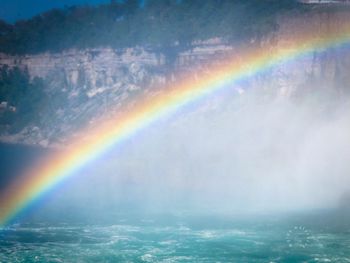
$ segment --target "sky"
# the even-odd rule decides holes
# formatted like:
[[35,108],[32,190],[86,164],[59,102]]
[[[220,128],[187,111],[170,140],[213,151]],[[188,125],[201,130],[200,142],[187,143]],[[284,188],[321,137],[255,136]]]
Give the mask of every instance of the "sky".
[[0,19],[13,23],[17,20],[29,18],[42,12],[49,10],[53,8],[62,8],[65,6],[78,5],[82,5],[87,4],[92,5],[102,3],[107,3],[111,0],[0,0]]

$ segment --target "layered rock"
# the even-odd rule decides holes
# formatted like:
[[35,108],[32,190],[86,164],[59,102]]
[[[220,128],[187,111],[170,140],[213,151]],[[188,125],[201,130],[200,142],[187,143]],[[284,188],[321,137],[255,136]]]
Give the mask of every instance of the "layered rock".
[[[108,114],[111,108],[116,111],[125,106],[125,102],[140,93],[152,94],[153,87],[159,87],[175,80],[179,72],[194,72],[193,76],[200,79],[201,73],[205,71],[206,64],[214,59],[218,61],[229,54],[236,53],[239,57],[239,48],[232,43],[225,43],[220,39],[209,39],[211,40],[194,42],[191,47],[178,53],[173,63],[169,65],[167,61],[167,55],[156,50],[144,47],[137,47],[120,50],[114,50],[110,48],[104,48],[81,50],[68,50],[61,53],[49,53],[32,55],[14,56],[0,53],[0,67],[6,66],[10,68],[17,67],[27,70],[31,78],[38,77],[45,79],[47,91],[52,97],[61,94],[62,106],[58,107],[53,115],[44,116],[42,127],[32,126],[25,127],[21,132],[13,134],[4,128],[1,132],[1,141],[18,142],[48,146],[63,144],[69,134],[73,134],[77,127],[89,123],[97,125],[94,120],[99,116]],[[339,96],[349,93],[348,84],[350,80],[350,51],[346,46],[340,47],[335,46],[324,52],[315,51],[305,54],[292,63],[284,63],[275,67],[263,76],[258,76],[250,81],[249,85],[260,88],[265,93],[274,96],[289,96],[300,95],[307,91],[312,91],[316,89],[327,89]],[[258,40],[253,38],[248,45],[257,45],[261,48],[265,48],[267,52],[285,48],[301,41],[300,37],[311,37],[307,34],[312,34],[316,37],[325,38],[350,23],[350,9],[326,8],[320,7],[307,12],[297,12],[294,17],[280,17],[276,31]],[[240,85],[237,89],[239,95],[243,92],[244,87]]]

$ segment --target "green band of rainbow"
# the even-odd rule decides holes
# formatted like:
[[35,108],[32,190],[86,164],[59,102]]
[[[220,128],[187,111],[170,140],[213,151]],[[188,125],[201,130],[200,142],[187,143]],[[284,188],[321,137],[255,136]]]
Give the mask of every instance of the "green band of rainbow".
[[139,97],[137,105],[127,112],[116,117],[101,121],[98,128],[83,133],[88,135],[88,140],[79,141],[74,140],[68,150],[55,154],[42,163],[32,169],[24,176],[8,187],[5,192],[0,194],[0,226],[4,226],[12,220],[23,210],[65,179],[73,176],[75,171],[93,160],[111,147],[114,147],[136,132],[156,121],[165,115],[203,97],[233,84],[240,80],[251,77],[262,71],[312,52],[321,52],[350,42],[350,25],[344,25],[329,33],[320,35],[310,34],[312,29],[287,44],[268,50],[264,48],[255,48],[248,51],[243,51],[237,57],[232,56],[219,64],[222,66],[213,66],[209,74],[199,80],[188,78],[152,96]]

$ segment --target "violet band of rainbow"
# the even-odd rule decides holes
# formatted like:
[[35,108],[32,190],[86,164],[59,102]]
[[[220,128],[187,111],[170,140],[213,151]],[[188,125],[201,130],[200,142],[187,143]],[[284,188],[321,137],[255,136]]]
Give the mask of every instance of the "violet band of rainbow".
[[82,131],[88,134],[89,140],[71,142],[72,147],[49,158],[43,163],[34,167],[7,188],[0,195],[0,227],[4,227],[15,218],[23,210],[51,190],[61,182],[73,176],[78,169],[91,162],[112,147],[116,147],[126,139],[165,116],[201,98],[233,85],[239,81],[253,77],[257,74],[280,64],[292,61],[313,52],[323,52],[331,48],[338,48],[350,42],[350,25],[343,25],[334,32],[318,35],[305,33],[290,43],[268,51],[259,47],[241,52],[239,60],[236,56],[229,57],[218,66],[210,67],[210,74],[206,75],[201,79],[195,81],[191,78],[182,80],[154,96],[139,96],[137,105],[128,111],[120,115],[115,119],[111,118],[107,120],[102,119],[99,127],[91,131]]

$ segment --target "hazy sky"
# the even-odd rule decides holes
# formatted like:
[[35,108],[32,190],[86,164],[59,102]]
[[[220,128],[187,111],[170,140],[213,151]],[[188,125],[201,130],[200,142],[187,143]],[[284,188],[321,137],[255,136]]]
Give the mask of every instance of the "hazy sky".
[[19,19],[29,18],[37,14],[50,9],[55,8],[61,8],[65,6],[88,4],[108,3],[111,0],[0,0],[0,18],[8,22],[13,22]]

